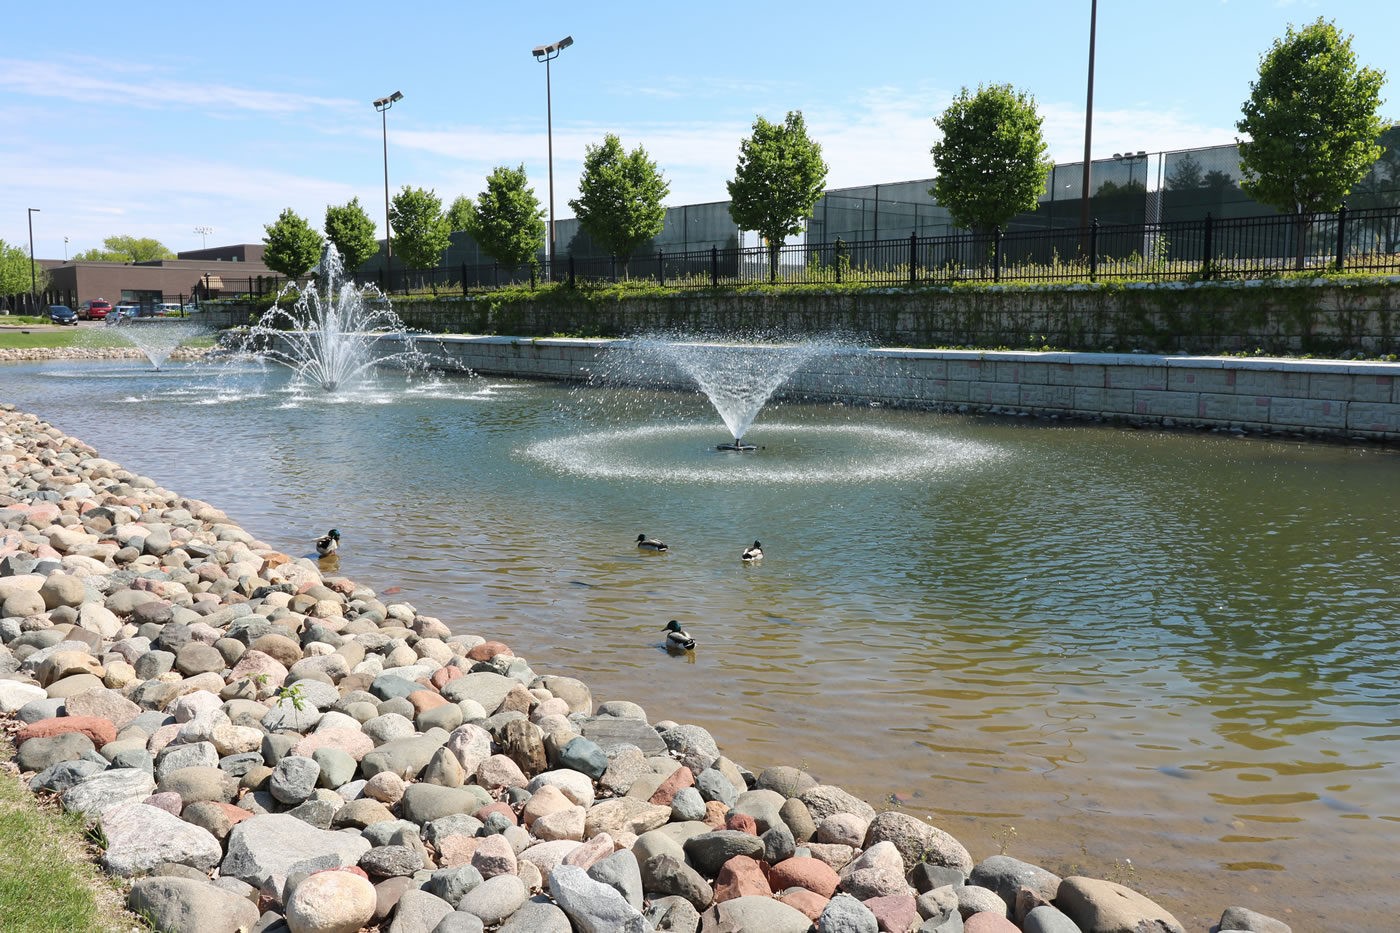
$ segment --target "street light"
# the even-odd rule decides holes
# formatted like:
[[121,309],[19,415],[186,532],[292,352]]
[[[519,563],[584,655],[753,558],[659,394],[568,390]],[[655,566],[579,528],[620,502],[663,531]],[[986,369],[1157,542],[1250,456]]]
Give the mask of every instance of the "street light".
[[37,311],[37,281],[35,267],[35,259],[33,242],[32,223],[32,213],[37,212],[41,212],[41,209],[29,208],[27,217],[28,217],[29,238],[31,267],[31,310]]
[[201,235],[202,241],[202,249],[207,248],[207,242],[204,237],[214,232],[212,227],[202,225],[194,227],[193,233]]
[[537,60],[546,64],[547,87],[547,122],[549,189],[549,247],[547,259],[551,265],[550,277],[554,279],[555,271],[552,265],[555,259],[555,236],[554,193],[552,163],[552,107],[549,63],[560,54],[563,49],[572,45],[574,41],[570,35],[552,44],[534,48],[531,53]]
[[[384,160],[384,179],[386,222],[386,264],[385,268],[386,280],[389,272],[392,258],[392,242],[389,215],[389,192],[387,168],[387,110],[391,108],[394,103],[402,99],[404,95],[399,91],[395,91],[391,95],[375,100],[373,104],[377,111],[381,113],[382,121]],[[392,282],[388,285],[392,289]]]
[[1091,0],[1091,23],[1089,43],[1085,136],[1081,204],[1081,229],[1087,229],[1089,225],[1090,204],[1091,168],[1090,150],[1091,146],[1094,70],[1095,41],[1097,0]]

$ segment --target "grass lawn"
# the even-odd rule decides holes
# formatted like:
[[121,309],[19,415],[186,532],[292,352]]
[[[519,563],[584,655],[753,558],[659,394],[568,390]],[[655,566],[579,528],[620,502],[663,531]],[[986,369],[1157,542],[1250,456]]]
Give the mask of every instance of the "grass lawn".
[[[81,821],[56,809],[39,805],[34,797],[12,772],[0,769],[0,929],[8,933],[69,933],[74,930],[113,933],[135,929],[139,923],[121,909],[122,895],[87,857]],[[8,761],[14,752],[10,741],[0,736],[0,761]]]
[[81,332],[76,329],[45,331],[26,333],[14,331],[0,332],[0,347],[5,349],[45,347],[66,347],[72,345]]

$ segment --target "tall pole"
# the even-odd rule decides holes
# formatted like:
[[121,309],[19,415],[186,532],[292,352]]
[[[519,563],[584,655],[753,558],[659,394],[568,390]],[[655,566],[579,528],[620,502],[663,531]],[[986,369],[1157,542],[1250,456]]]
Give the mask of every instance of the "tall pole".
[[384,183],[386,219],[386,272],[392,260],[392,244],[389,214],[389,192],[387,168],[387,112],[389,108],[385,106],[380,109],[382,120]]
[[1086,115],[1080,225],[1082,229],[1088,229],[1090,221],[1091,152],[1095,46],[1097,0],[1091,0],[1091,23],[1089,43]]
[[41,211],[40,209],[28,208],[28,222],[31,268],[31,310],[37,310],[37,279],[35,267],[35,259],[32,228],[32,213]]
[[554,56],[549,56],[545,58],[547,81],[547,129],[548,151],[549,195],[549,250],[547,258],[550,264],[550,279],[554,278],[554,271],[553,264],[556,256],[554,210],[554,192],[552,162],[552,96],[550,74],[550,62]]

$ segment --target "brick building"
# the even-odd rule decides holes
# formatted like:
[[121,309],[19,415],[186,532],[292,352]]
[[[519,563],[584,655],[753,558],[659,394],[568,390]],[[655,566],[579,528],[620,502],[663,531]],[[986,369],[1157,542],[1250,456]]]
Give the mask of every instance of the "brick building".
[[216,298],[273,289],[273,280],[282,280],[263,263],[264,246],[260,244],[237,244],[182,252],[175,259],[127,263],[112,262],[39,260],[40,265],[49,273],[49,287],[40,302],[41,307],[51,303],[66,304],[76,309],[84,302],[99,299],[120,303],[149,304],[163,302],[184,302],[195,296]]

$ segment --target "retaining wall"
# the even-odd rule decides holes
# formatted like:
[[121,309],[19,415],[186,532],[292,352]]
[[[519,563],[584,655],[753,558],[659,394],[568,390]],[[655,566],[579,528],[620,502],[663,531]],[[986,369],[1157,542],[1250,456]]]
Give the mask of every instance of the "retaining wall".
[[[804,365],[779,391],[779,396],[937,410],[1032,413],[1164,425],[1203,425],[1312,436],[1400,441],[1400,363],[1050,352],[873,349],[821,358]],[[558,338],[452,337],[426,338],[423,349],[481,374],[583,381],[599,370],[608,353],[628,352],[619,341]]]

